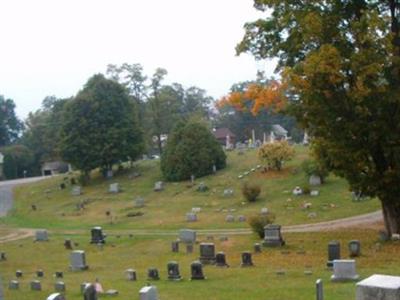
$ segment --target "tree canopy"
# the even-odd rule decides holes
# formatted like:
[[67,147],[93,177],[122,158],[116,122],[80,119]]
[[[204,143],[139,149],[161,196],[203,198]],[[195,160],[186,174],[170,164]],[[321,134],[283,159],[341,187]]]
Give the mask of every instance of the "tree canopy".
[[103,75],[98,74],[90,78],[83,88],[74,99],[66,103],[63,119],[60,149],[63,159],[71,164],[75,167],[82,171],[87,175],[92,170],[99,167],[104,170],[110,169],[112,165],[121,161],[133,160],[142,152],[143,148],[142,132],[137,121],[133,105],[125,88],[115,81],[106,79]]
[[282,74],[282,86],[291,105],[290,109],[302,125],[312,137],[312,142],[320,160],[337,174],[346,178],[353,189],[366,195],[379,197],[382,203],[386,228],[389,233],[400,233],[400,159],[400,4],[397,0],[379,1],[294,1],[254,0],[255,8],[266,13],[266,17],[245,25],[246,32],[242,41],[236,48],[239,53],[250,52],[258,59],[279,57],[277,70]]
[[15,102],[11,99],[7,99],[2,95],[0,95],[0,146],[8,145],[14,142],[19,136],[23,128],[23,124],[17,117],[15,113]]
[[203,124],[194,121],[186,122],[181,121],[175,126],[168,139],[167,144],[161,158],[161,169],[164,176],[167,180],[174,181],[178,181],[190,179],[192,174],[196,177],[201,177],[212,173],[215,165],[216,170],[223,169],[226,165],[226,156],[221,146],[207,127]]

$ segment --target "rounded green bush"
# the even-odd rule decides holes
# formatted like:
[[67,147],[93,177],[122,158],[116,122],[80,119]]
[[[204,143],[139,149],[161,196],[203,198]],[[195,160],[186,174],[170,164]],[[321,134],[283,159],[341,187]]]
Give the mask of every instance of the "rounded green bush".
[[179,122],[169,136],[166,146],[161,157],[161,170],[166,180],[171,181],[189,180],[192,174],[197,178],[213,173],[214,164],[217,170],[221,169],[226,166],[226,156],[221,146],[208,128],[202,124],[197,122]]

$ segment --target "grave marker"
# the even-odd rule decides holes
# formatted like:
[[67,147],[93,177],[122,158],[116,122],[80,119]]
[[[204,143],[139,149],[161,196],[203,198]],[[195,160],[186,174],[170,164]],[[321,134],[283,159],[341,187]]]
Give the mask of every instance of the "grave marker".
[[48,234],[47,230],[43,229],[38,229],[40,230],[36,230],[35,235],[35,241],[39,242],[44,241],[48,241]]
[[66,299],[62,294],[58,293],[54,293],[50,295],[49,295],[46,300],[66,300]]
[[41,282],[38,280],[34,280],[30,282],[30,289],[33,291],[41,291]]
[[264,227],[265,236],[264,238],[263,245],[269,247],[281,246],[285,245],[285,242],[282,237],[281,232],[281,225],[269,224]]
[[323,300],[324,296],[323,298],[323,283],[321,279],[318,279],[316,282],[316,300]]
[[356,280],[360,277],[358,276],[360,275],[356,274],[356,269],[355,260],[334,260],[333,263],[333,270],[334,274],[331,277],[331,281],[349,281]]
[[158,280],[160,279],[158,269],[153,267],[152,267],[148,269],[148,280]]
[[215,262],[215,247],[214,243],[200,243],[200,257],[199,259],[201,263],[206,264],[214,264]]
[[400,276],[395,276],[381,275],[375,274],[361,281],[356,284],[356,300],[396,300],[400,299]]
[[252,261],[252,256],[251,252],[247,251],[243,252],[242,251],[241,258],[241,267],[250,267],[254,265]]
[[167,264],[168,279],[171,280],[178,281],[182,279],[182,278],[179,271],[179,265],[176,261],[172,261]]
[[349,253],[350,257],[357,257],[361,255],[361,244],[359,240],[353,240],[348,243]]
[[66,288],[65,283],[62,281],[57,281],[54,286],[55,291],[58,292],[65,292]]
[[106,235],[104,233],[103,235],[102,229],[100,226],[96,226],[91,229],[91,239],[90,243],[93,244],[104,244],[105,242]]
[[90,283],[86,283],[84,287],[83,293],[84,299],[85,300],[97,300],[97,292],[95,287],[96,286]]
[[226,262],[226,256],[224,252],[218,252],[216,255],[216,266],[219,267],[229,267],[229,266]]
[[141,288],[139,292],[139,299],[142,300],[159,300],[157,290],[155,286],[146,286],[142,288]]
[[204,274],[203,273],[203,267],[201,262],[199,261],[195,261],[191,263],[191,280],[204,280],[205,278]]
[[88,269],[88,265],[87,267],[86,262],[85,251],[81,250],[75,250],[71,252],[70,257],[70,269],[73,271],[87,270]]
[[336,260],[340,259],[340,243],[337,241],[332,241],[328,243],[328,256],[327,267],[331,268],[332,266],[333,268],[333,261]]
[[127,280],[132,281],[136,281],[137,279],[136,270],[132,269],[127,269],[125,272]]
[[19,281],[17,280],[11,280],[9,283],[9,289],[12,290],[18,290],[19,288]]

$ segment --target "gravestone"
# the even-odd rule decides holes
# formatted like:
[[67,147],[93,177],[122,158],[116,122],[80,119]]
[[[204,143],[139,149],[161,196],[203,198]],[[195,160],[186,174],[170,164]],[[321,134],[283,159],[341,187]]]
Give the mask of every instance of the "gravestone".
[[310,192],[310,196],[317,197],[315,196],[319,196],[319,191],[317,190],[311,190]]
[[178,281],[182,279],[182,278],[179,271],[179,264],[175,261],[170,261],[167,265],[168,279],[171,280]]
[[226,256],[224,252],[218,252],[216,255],[216,261],[215,265],[218,267],[229,267],[229,266],[226,262]]
[[65,283],[62,281],[57,281],[54,286],[55,291],[58,292],[65,292],[66,288]]
[[204,182],[200,182],[199,187],[198,185],[197,191],[201,192],[205,192],[209,189],[208,188],[205,184]]
[[357,257],[361,255],[361,244],[359,240],[353,240],[348,243],[349,253],[350,257]]
[[88,283],[86,283],[84,287],[83,294],[84,298],[82,299],[87,300],[97,300],[97,292],[94,284]]
[[90,243],[93,244],[104,244],[105,242],[106,235],[102,233],[102,228],[98,226],[91,228],[91,239]]
[[109,185],[109,193],[119,193],[120,191],[119,183],[113,183]]
[[140,208],[144,207],[144,198],[140,197],[137,197],[134,202],[134,207],[136,208]]
[[260,213],[263,215],[267,215],[268,213],[268,208],[264,207],[262,209],[261,207]]
[[141,288],[139,292],[139,300],[159,300],[157,290],[155,286],[146,286],[142,288]]
[[62,294],[58,293],[54,293],[50,295],[49,295],[46,300],[66,300],[66,299]]
[[322,181],[320,176],[315,175],[311,175],[309,179],[309,183],[312,187],[313,186],[321,185]]
[[70,269],[73,271],[85,270],[89,268],[88,267],[86,264],[86,262],[85,251],[81,250],[75,250],[71,252],[70,257]]
[[235,219],[233,215],[227,215],[225,219],[226,222],[234,222]]
[[48,234],[47,230],[43,229],[39,229],[41,230],[36,230],[35,235],[35,241],[39,242],[44,241],[48,241]]
[[73,186],[72,188],[71,195],[74,196],[80,196],[82,194],[82,190],[80,186]]
[[333,270],[334,274],[331,277],[331,281],[349,281],[356,280],[360,277],[358,276],[360,275],[356,274],[356,269],[355,260],[334,260],[333,263]]
[[191,263],[191,280],[204,280],[205,278],[204,274],[203,273],[203,267],[201,262],[199,261],[195,261]]
[[64,246],[66,250],[72,250],[73,246],[72,248],[72,241],[69,239],[65,239],[64,242]]
[[259,243],[255,243],[254,246],[254,252],[257,253],[261,253],[262,251],[261,244]]
[[292,192],[293,195],[298,196],[302,195],[303,193],[302,189],[301,188],[297,186],[297,187],[294,188]]
[[193,244],[186,244],[186,253],[189,254],[193,252]]
[[241,263],[241,267],[250,267],[254,265],[252,261],[252,256],[251,252],[247,251],[243,252],[242,251],[241,258],[242,262]]
[[33,291],[41,291],[41,282],[38,280],[34,280],[30,282],[30,289]]
[[197,215],[194,213],[191,212],[186,214],[186,218],[187,222],[196,222],[197,220]]
[[206,264],[214,264],[215,262],[215,247],[214,243],[200,243],[200,257],[199,259],[201,263]]
[[316,282],[316,300],[322,300],[324,299],[323,294],[323,283],[321,279],[318,279]]
[[159,181],[155,183],[154,187],[154,191],[157,192],[162,191],[164,189],[164,185],[162,181]]
[[137,279],[136,270],[132,269],[128,269],[125,271],[126,277],[126,279],[130,281],[136,281]]
[[176,253],[179,252],[179,243],[178,241],[175,241],[171,242],[171,248],[172,252]]
[[36,275],[39,279],[40,278],[44,277],[44,273],[43,270],[40,269],[36,271]]
[[340,251],[340,243],[337,241],[332,241],[328,243],[328,256],[327,267],[329,268],[333,267],[333,261],[341,258]]
[[0,261],[5,261],[6,259],[6,253],[4,252],[0,252]]
[[12,290],[18,290],[19,288],[19,281],[17,280],[11,280],[9,283],[9,289]]
[[285,245],[285,242],[282,237],[281,232],[281,225],[269,224],[264,227],[264,231],[265,235],[263,243],[264,246],[270,247],[281,246]]
[[356,284],[356,300],[396,300],[400,299],[400,276],[395,276],[381,275],[375,274],[361,281]]
[[246,222],[246,217],[244,215],[240,215],[238,218],[238,221],[241,222]]
[[16,275],[17,278],[19,278],[23,276],[23,272],[21,270],[17,270],[15,275]]
[[148,269],[148,280],[158,280],[160,279],[158,269],[153,267]]
[[191,212],[194,213],[200,213],[201,212],[201,208],[199,207],[192,207]]
[[61,271],[56,271],[54,275],[56,279],[57,278],[63,278],[63,272]]
[[232,190],[234,189],[225,189],[223,193],[224,198],[225,197],[229,197],[233,196],[234,191]]

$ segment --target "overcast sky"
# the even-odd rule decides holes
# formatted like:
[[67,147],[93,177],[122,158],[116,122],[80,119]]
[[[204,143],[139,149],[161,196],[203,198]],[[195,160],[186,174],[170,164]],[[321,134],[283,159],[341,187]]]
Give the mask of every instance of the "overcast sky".
[[255,78],[257,69],[264,70],[269,74],[273,75],[273,64],[269,62],[257,62],[249,55],[235,56],[235,45],[242,39],[244,22],[257,19],[260,15],[253,7],[252,0],[67,0],[0,0],[0,37],[1,41],[0,56],[0,94],[15,101],[17,115],[21,118],[25,118],[29,112],[38,109],[45,96],[67,97],[75,95],[82,87],[89,77],[98,72],[105,72],[107,64],[141,63],[146,74],[151,75],[157,66],[168,70],[167,82],[180,82],[186,87],[194,85],[207,90],[209,95],[218,98],[227,93],[231,85],[236,82]]

